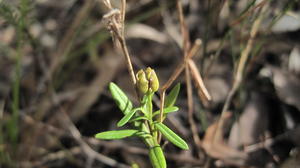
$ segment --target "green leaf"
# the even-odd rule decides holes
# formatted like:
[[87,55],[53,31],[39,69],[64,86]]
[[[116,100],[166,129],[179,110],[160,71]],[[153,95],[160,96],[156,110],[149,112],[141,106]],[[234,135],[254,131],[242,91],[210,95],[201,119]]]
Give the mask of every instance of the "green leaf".
[[180,83],[178,83],[170,92],[166,97],[164,106],[167,107],[173,106],[175,103],[177,99],[180,89]]
[[127,130],[122,130],[108,131],[99,133],[95,135],[95,138],[100,139],[107,140],[116,139],[120,139],[128,137],[133,136],[140,131],[136,130],[129,129]]
[[152,116],[148,116],[152,113],[152,101],[153,93],[149,93],[151,94],[145,95],[143,105],[143,110],[142,110],[146,117],[149,118]]
[[125,115],[117,124],[118,127],[124,126],[132,117],[139,109],[140,111],[140,108],[135,108],[137,109],[134,109]]
[[147,118],[143,116],[139,116],[141,117],[137,117],[130,120],[129,122],[134,122],[142,120],[146,120],[149,121],[148,118]]
[[122,111],[124,115],[129,114],[127,113],[131,112],[133,105],[132,107],[132,103],[126,95],[117,85],[112,82],[109,85],[109,89],[111,93],[113,98],[121,111]]
[[164,135],[164,137],[178,147],[184,149],[189,149],[189,148],[186,142],[170,129],[165,125],[161,123],[155,123],[156,128]]
[[136,132],[136,136],[143,138],[143,139],[152,138],[152,135],[146,132],[141,131],[137,133]]
[[[164,108],[164,112],[163,110],[164,114],[166,114],[178,111],[180,109],[176,106],[172,106],[170,107]],[[159,113],[160,115],[160,110],[158,110],[154,112],[153,115],[154,116],[158,115]]]
[[160,146],[156,146],[152,148],[150,148],[149,153],[150,160],[154,168],[166,168],[167,166],[165,158],[161,147]]
[[142,123],[141,128],[140,127],[141,132],[151,133],[150,132],[149,128],[150,127],[146,126],[146,123]]

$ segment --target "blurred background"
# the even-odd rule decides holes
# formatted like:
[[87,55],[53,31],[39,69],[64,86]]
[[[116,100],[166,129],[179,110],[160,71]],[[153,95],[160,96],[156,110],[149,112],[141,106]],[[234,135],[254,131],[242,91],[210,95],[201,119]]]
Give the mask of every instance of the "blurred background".
[[[0,168],[16,167],[33,168],[94,168],[129,167],[134,163],[142,168],[150,168],[146,147],[138,138],[110,141],[101,141],[94,138],[95,133],[117,129],[116,123],[123,116],[112,99],[107,87],[109,82],[115,82],[125,91],[133,102],[137,102],[123,56],[119,49],[114,47],[111,37],[101,17],[109,11],[100,0],[0,0]],[[181,108],[178,112],[169,114],[165,123],[188,142],[190,150],[183,151],[163,141],[168,167],[202,168],[221,167],[268,167],[293,168],[300,167],[300,126],[300,4],[298,0],[182,0],[183,10],[191,44],[199,37],[202,41],[201,49],[193,58],[196,65],[196,71],[200,73],[213,100],[205,102],[199,98],[197,83],[192,79],[192,113],[188,113],[188,108],[185,73],[181,73],[174,83],[181,83],[181,91],[176,105]],[[135,71],[149,66],[155,69],[162,85],[168,80],[178,65],[183,62],[182,39],[175,0],[127,0],[125,36]],[[243,79],[232,98],[228,98],[232,90],[242,53],[247,49],[247,45],[251,45],[242,74]],[[227,99],[231,99],[224,116],[226,122],[222,124],[218,141],[213,141],[220,116]],[[113,7],[119,8],[120,0],[112,0]],[[253,26],[258,17],[262,19],[260,24]],[[254,28],[257,32],[254,37],[250,33]],[[154,101],[159,105],[159,98],[157,94]]]

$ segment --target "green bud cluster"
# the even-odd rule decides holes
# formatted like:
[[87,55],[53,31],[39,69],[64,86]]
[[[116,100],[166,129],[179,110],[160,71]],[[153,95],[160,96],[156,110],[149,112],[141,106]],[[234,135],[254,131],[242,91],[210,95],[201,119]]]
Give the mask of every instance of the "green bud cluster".
[[137,81],[137,88],[140,94],[143,95],[150,93],[152,93],[156,92],[159,88],[159,81],[156,74],[154,70],[149,67],[145,70],[142,69],[138,71],[136,75]]

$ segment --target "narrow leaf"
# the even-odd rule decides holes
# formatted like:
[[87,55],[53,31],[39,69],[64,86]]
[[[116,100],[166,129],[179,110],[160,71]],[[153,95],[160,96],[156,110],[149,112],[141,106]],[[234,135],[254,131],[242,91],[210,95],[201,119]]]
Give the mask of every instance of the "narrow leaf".
[[133,118],[128,122],[134,122],[142,120],[147,120],[148,122],[148,118],[144,117],[145,116],[141,116],[139,117]]
[[166,168],[167,166],[165,158],[162,150],[160,146],[155,146],[157,147],[150,148],[149,153],[150,160],[154,168]]
[[121,111],[122,111],[124,115],[128,114],[132,109],[132,103],[126,95],[117,85],[112,82],[109,85],[109,89],[111,93],[113,98]]
[[124,126],[132,117],[138,110],[139,110],[141,109],[138,108],[134,109],[125,115],[117,124],[118,127]]
[[152,93],[148,95],[145,95],[144,100],[145,100],[144,104],[145,103],[143,106],[143,112],[148,119],[151,112],[152,114],[152,98],[153,94]]
[[189,149],[189,148],[186,142],[170,129],[165,125],[161,123],[156,123],[155,125],[158,130],[164,135],[164,137],[178,147],[184,149]]
[[152,135],[146,132],[141,131],[137,133],[136,132],[136,136],[140,137],[144,139],[151,138],[152,136]]
[[165,107],[169,107],[174,105],[177,99],[180,89],[180,83],[178,83],[170,92],[166,97],[165,102]]
[[[170,107],[164,108],[164,112],[163,110],[164,114],[166,114],[178,111],[180,109],[176,106],[172,106]],[[158,115],[159,113],[160,115],[160,110],[158,110],[154,112],[153,115],[154,116]]]
[[127,129],[129,130],[124,130],[108,131],[99,133],[95,135],[95,138],[100,139],[107,140],[116,139],[120,139],[128,137],[133,136],[140,131],[136,130],[133,130]]

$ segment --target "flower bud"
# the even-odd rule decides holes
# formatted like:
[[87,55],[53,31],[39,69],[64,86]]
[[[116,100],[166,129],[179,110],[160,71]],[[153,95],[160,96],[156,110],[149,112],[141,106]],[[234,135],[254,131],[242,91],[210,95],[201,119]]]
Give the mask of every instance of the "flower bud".
[[146,79],[146,75],[144,71],[142,69],[138,71],[136,75],[137,81],[137,88],[140,93],[141,94],[143,95],[147,93],[148,92],[149,84],[148,80]]
[[144,71],[145,70],[139,70],[136,75],[137,81],[137,88],[140,94],[144,95],[144,94],[148,93],[152,93],[157,91],[159,87],[159,83],[158,79],[154,70],[149,67]]
[[150,92],[156,92],[158,90],[159,86],[159,81],[156,74],[154,70],[149,67],[146,70],[146,76],[149,82],[149,88]]

